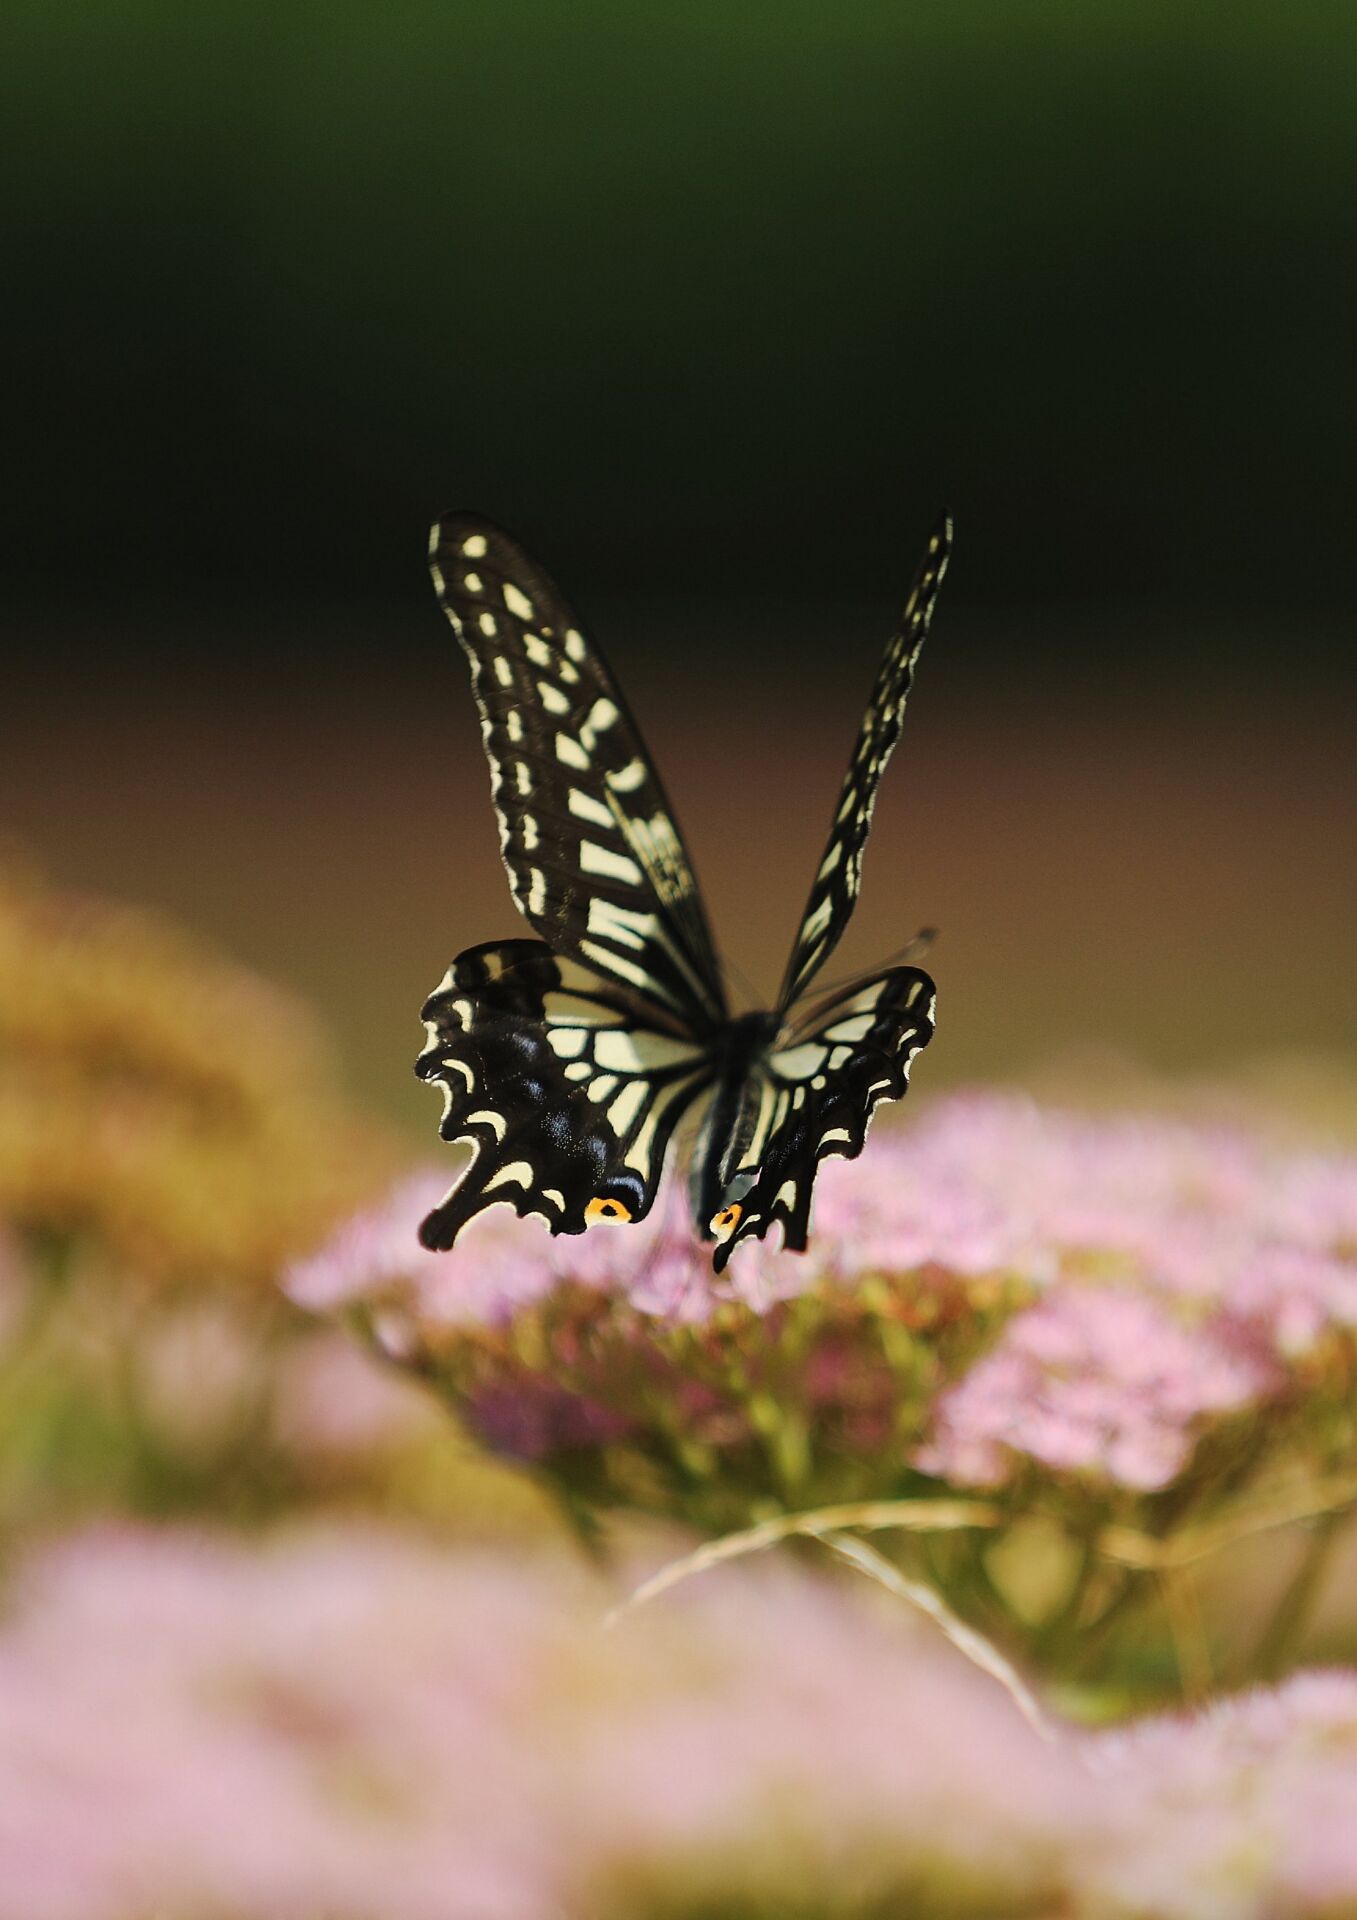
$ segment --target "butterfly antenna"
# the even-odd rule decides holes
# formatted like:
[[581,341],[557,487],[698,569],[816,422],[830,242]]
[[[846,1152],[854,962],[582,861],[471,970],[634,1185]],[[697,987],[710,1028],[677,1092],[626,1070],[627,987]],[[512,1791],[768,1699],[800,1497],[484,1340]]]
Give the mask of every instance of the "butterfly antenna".
[[733,982],[748,1005],[755,1006],[759,1003],[758,990],[744,973],[721,955],[718,962],[723,977],[728,983]]
[[815,1000],[826,999],[859,982],[864,983],[894,965],[911,962],[924,956],[938,937],[938,928],[926,927],[921,929],[905,944],[876,965],[840,976],[816,989]]

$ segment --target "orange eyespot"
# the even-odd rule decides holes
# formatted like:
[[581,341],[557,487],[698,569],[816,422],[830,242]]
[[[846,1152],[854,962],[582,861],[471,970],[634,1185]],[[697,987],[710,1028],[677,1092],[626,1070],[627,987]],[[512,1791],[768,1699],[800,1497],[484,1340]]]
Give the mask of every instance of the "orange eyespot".
[[735,1230],[742,1216],[744,1209],[739,1203],[731,1203],[716,1213],[711,1220],[711,1229],[718,1238],[725,1239]]
[[633,1217],[631,1210],[620,1200],[609,1197],[595,1197],[586,1204],[585,1211],[586,1220],[591,1223],[625,1223],[631,1221]]

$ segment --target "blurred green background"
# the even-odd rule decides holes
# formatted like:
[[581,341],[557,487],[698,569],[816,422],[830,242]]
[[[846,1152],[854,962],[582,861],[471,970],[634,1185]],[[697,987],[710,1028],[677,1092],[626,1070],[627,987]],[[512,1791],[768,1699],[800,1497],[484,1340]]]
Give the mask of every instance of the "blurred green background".
[[432,1139],[432,1106],[410,1077],[419,1003],[458,946],[512,931],[464,667],[429,593],[422,547],[435,512],[472,504],[520,532],[583,607],[636,703],[691,837],[728,956],[765,993],[778,976],[876,658],[937,505],[957,515],[957,555],[882,811],[847,963],[889,953],[922,922],[938,923],[942,1026],[926,1081],[1031,1074],[1071,1049],[1110,1045],[1159,1068],[1229,1073],[1263,1055],[1357,1051],[1357,800],[1351,768],[1352,655],[1357,16],[1348,5],[914,4],[252,4],[11,0],[0,26],[0,106],[14,152],[3,193],[7,399],[3,557],[10,647],[0,725],[0,820],[63,880],[164,905],[316,1000],[338,1030],[359,1090]]

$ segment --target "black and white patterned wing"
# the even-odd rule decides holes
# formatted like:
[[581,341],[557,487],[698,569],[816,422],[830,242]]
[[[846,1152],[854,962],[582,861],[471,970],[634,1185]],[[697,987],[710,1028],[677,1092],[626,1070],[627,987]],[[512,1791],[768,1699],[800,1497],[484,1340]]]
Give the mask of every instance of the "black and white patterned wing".
[[713,1263],[720,1272],[740,1239],[765,1236],[773,1224],[781,1224],[786,1248],[805,1250],[813,1187],[820,1161],[831,1155],[853,1158],[861,1152],[873,1112],[879,1103],[904,1096],[914,1056],[932,1039],[936,996],[931,978],[920,969],[901,966],[857,984],[813,1010],[782,1046],[773,1048],[747,1086],[741,1136],[741,1164],[728,1181],[722,1205],[709,1226],[719,1242]]
[[429,1249],[448,1249],[466,1222],[489,1206],[509,1204],[519,1216],[540,1214],[553,1233],[579,1233],[593,1223],[637,1221],[650,1212],[671,1133],[687,1106],[709,1084],[713,1070],[703,1048],[638,1018],[635,997],[614,991],[593,972],[557,955],[539,941],[523,939],[472,948],[460,954],[422,1010],[429,1043],[415,1066],[419,1076],[442,1087],[445,1105],[441,1134],[472,1147],[475,1158],[458,1183],[422,1224],[419,1237]]
[[431,570],[439,598],[470,660],[505,862],[515,903],[554,952],[573,958],[657,1006],[687,1030],[706,1031],[727,1017],[717,961],[686,849],[655,770],[608,668],[552,582],[507,534],[478,515],[454,514],[436,523],[431,535]]
[[851,916],[860,888],[862,859],[881,776],[899,738],[915,662],[927,632],[936,599],[950,556],[951,524],[944,514],[933,529],[898,627],[887,646],[842,789],[836,815],[792,951],[777,1005],[784,1010],[800,996],[839,940]]

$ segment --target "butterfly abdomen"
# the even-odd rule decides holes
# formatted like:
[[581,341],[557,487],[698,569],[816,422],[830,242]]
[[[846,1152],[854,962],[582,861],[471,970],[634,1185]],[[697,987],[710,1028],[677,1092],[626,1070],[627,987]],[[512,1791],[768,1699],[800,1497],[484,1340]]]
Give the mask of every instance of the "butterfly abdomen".
[[774,1042],[781,1022],[776,1012],[754,1012],[735,1019],[722,1030],[717,1058],[719,1062],[715,1091],[695,1147],[690,1176],[690,1197],[697,1231],[705,1239],[713,1238],[712,1220],[726,1198],[731,1178],[738,1169],[751,1139],[759,1102],[759,1063]]

